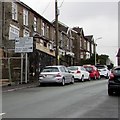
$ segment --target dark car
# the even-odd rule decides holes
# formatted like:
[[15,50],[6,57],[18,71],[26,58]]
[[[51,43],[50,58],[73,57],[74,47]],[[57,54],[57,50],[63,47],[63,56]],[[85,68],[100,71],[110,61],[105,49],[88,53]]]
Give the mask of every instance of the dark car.
[[113,93],[118,93],[119,95],[120,91],[120,66],[118,66],[114,68],[111,70],[111,73],[109,77],[108,84],[108,95],[113,95]]

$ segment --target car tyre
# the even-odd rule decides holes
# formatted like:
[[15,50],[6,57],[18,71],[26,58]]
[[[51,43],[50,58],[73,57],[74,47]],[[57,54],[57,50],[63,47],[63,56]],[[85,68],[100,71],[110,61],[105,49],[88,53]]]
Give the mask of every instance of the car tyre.
[[64,86],[65,84],[65,79],[63,77],[61,85]]
[[95,81],[97,78],[95,74],[94,79]]
[[74,77],[71,78],[71,83],[74,84]]
[[82,82],[84,82],[84,76],[82,76],[81,79]]
[[113,95],[113,91],[110,89],[108,89],[108,95],[111,96]]
[[89,75],[88,80],[89,81],[91,81],[91,77]]

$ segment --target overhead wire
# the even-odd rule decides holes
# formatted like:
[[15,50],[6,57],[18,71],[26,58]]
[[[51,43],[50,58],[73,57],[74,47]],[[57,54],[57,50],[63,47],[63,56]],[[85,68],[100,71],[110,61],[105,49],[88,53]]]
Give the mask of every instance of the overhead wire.
[[51,2],[51,0],[49,2],[42,13],[42,15],[45,13],[49,6]]
[[57,8],[61,8],[64,2],[64,0],[63,0],[59,7]]

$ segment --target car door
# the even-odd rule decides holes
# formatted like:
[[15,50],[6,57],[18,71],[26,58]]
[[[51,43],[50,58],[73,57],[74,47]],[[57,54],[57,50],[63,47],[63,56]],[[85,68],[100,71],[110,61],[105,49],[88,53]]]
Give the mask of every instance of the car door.
[[88,73],[84,67],[81,67],[82,72],[83,70],[84,78],[87,79],[88,79],[89,76]]
[[63,69],[65,73],[66,78],[66,82],[69,83],[71,82],[71,76],[73,76],[69,73],[68,69],[64,66],[63,65]]

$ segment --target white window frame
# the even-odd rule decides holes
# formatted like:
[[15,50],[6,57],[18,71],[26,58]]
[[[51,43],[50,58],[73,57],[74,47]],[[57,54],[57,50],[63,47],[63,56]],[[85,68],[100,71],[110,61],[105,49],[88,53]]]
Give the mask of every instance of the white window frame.
[[11,24],[10,23],[9,32],[9,40],[16,40],[14,39],[19,37],[19,33],[20,29],[18,27]]
[[47,34],[46,32],[47,35],[45,35],[49,38],[50,26],[47,25],[47,32],[46,30]]
[[23,24],[26,26],[28,26],[28,11],[25,9],[23,9]]
[[34,31],[37,31],[37,19],[34,15]]
[[17,4],[13,2],[12,3],[12,19],[14,20],[18,20],[18,13]]

